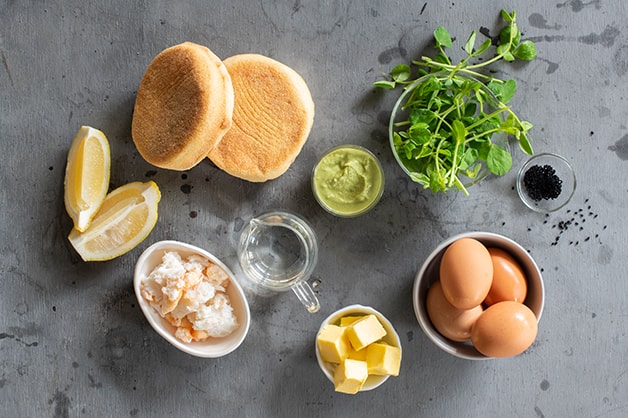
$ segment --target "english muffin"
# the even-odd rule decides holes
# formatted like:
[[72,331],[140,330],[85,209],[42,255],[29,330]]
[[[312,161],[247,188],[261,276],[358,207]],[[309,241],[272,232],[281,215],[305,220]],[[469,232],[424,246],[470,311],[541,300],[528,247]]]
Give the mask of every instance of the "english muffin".
[[231,126],[234,100],[233,88],[229,74],[223,62],[206,47],[190,42],[186,42],[168,48],[157,55],[150,64],[142,78],[137,93],[132,122],[132,138],[139,152],[146,161],[155,166],[175,170],[187,170],[199,163],[216,145]]
[[225,59],[224,63],[231,77],[235,98],[232,126],[215,148],[208,153],[210,160],[217,166],[231,175],[252,182],[262,182],[276,178],[285,173],[300,152],[309,135],[314,120],[314,103],[307,85],[298,73],[286,65],[265,56],[257,54],[240,54]]

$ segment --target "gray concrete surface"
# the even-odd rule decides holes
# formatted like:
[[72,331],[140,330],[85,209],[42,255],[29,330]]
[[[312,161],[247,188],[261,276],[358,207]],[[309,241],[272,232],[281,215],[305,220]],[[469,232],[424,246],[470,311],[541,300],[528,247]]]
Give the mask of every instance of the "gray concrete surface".
[[[278,417],[307,416],[359,417],[363,416],[620,417],[628,416],[628,286],[626,282],[628,137],[628,29],[626,4],[621,1],[397,1],[350,1],[290,2],[282,0],[153,2],[105,1],[0,1],[0,138],[3,148],[0,164],[0,415],[5,417],[204,416]],[[528,64],[494,68],[518,81],[515,110],[536,125],[531,133],[536,152],[557,152],[573,163],[579,181],[570,205],[548,217],[529,211],[519,202],[514,187],[516,169],[526,159],[522,152],[514,153],[515,168],[505,176],[483,182],[466,197],[461,194],[433,195],[408,181],[394,161],[387,142],[386,125],[396,93],[377,93],[371,86],[381,72],[419,56],[431,43],[431,31],[443,24],[460,40],[479,27],[495,28],[500,7],[516,8],[524,37],[537,41],[538,59]],[[153,168],[138,155],[130,136],[132,108],[139,81],[150,60],[165,47],[188,40],[206,45],[222,58],[249,51],[268,55],[295,68],[309,84],[317,109],[312,135],[292,167],[280,179],[254,185],[228,176],[206,161],[184,173]],[[220,257],[237,272],[235,246],[244,221],[269,208],[291,209],[309,219],[319,237],[321,250],[317,271],[320,313],[308,314],[289,293],[265,300],[249,294],[253,320],[248,338],[237,351],[221,359],[198,359],[177,351],[152,330],[141,313],[132,290],[133,265],[143,249],[157,240],[174,239],[198,245]],[[416,271],[430,250],[445,237],[471,230],[492,231],[511,237],[527,248],[543,270],[547,297],[537,340],[525,354],[511,359],[475,362],[458,359],[439,351],[422,333],[412,311],[411,288]],[[65,239],[72,226],[63,205],[64,166],[69,144],[82,124],[103,129],[112,145],[112,186],[149,178],[157,182],[163,193],[158,223],[149,237],[133,251],[111,262],[83,263]],[[354,302],[373,306],[389,317],[403,339],[402,373],[374,391],[355,396],[337,395],[316,364],[313,339],[322,319],[334,310]],[[382,201],[371,213],[356,219],[336,219],[319,208],[310,192],[309,175],[315,160],[327,148],[345,142],[366,146],[382,158],[387,184]],[[581,223],[561,230],[562,223],[574,218]]]

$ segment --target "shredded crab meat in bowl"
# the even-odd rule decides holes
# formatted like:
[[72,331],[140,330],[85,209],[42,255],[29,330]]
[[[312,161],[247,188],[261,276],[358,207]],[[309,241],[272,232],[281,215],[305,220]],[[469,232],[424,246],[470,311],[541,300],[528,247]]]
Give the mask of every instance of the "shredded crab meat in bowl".
[[184,259],[177,252],[172,251],[163,253],[162,261],[146,278],[141,281],[140,288],[141,294],[160,315],[176,328],[175,336],[183,342],[202,341],[211,337],[218,338],[227,336],[237,329],[239,325],[228,296],[226,290],[229,285],[229,277],[223,269],[209,260],[199,255],[192,255]]

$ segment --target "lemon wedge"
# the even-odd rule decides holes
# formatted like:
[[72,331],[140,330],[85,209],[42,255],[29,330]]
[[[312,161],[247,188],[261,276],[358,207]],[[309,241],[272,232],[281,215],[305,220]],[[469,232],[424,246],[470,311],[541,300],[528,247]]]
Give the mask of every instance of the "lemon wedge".
[[107,195],[87,230],[83,232],[73,229],[67,238],[84,261],[103,261],[115,258],[126,253],[134,248],[145,239],[152,230],[158,218],[158,204],[161,194],[157,184],[152,181],[144,182],[134,182],[126,184],[114,190]]
[[88,228],[92,220],[106,196],[109,186],[111,157],[109,143],[103,132],[88,126],[81,126],[71,145],[68,155],[65,175],[64,188],[65,192],[64,197],[66,210],[73,221],[75,229],[82,232]]

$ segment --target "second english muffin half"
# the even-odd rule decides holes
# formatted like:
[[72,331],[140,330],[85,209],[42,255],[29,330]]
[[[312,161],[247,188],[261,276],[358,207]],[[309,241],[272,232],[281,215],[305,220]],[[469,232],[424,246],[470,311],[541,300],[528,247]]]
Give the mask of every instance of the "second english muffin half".
[[209,159],[220,168],[231,175],[252,182],[262,182],[276,178],[285,173],[297,157],[306,141],[312,128],[314,116],[314,105],[309,88],[303,79],[296,71],[284,64],[265,56],[257,54],[240,54],[228,58],[223,61],[230,76],[235,95],[232,126],[213,149],[208,154]]

